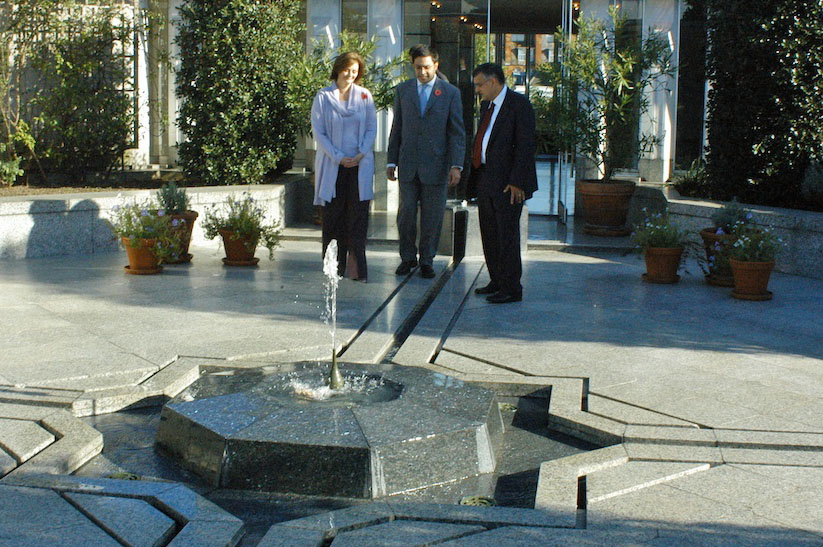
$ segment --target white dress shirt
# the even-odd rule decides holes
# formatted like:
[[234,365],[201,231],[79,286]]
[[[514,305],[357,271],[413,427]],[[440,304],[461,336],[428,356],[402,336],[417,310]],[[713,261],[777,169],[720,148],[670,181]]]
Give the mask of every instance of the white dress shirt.
[[494,109],[482,141],[481,160],[484,165],[486,162],[486,150],[493,126],[499,113],[505,98],[507,87],[504,85],[502,89],[495,99],[493,99]]

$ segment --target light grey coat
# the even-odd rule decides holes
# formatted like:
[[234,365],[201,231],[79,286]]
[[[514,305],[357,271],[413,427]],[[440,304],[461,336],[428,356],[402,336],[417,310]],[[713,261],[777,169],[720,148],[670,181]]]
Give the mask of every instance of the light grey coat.
[[315,205],[325,205],[335,197],[337,177],[340,163],[345,154],[340,150],[342,146],[342,127],[348,117],[359,119],[358,152],[364,154],[358,165],[358,179],[359,197],[361,201],[374,199],[374,160],[373,147],[377,129],[375,107],[371,92],[353,83],[346,105],[339,101],[337,85],[333,84],[320,90],[314,100],[311,112],[311,120],[313,135],[317,145],[317,153],[315,159]]
[[396,89],[394,105],[394,119],[388,143],[387,163],[398,166],[400,182],[410,182],[417,176],[423,185],[447,184],[449,169],[453,166],[463,166],[465,154],[465,133],[462,116],[462,104],[459,89],[437,77],[426,105],[425,112],[421,117],[416,78],[402,83]]

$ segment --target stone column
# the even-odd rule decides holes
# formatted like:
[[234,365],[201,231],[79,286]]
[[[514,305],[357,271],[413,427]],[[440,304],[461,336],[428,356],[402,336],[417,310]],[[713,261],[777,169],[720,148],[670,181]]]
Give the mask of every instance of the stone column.
[[149,0],[148,70],[149,134],[150,144],[149,148],[150,162],[164,167],[173,161],[169,153],[170,145],[170,129],[176,118],[176,110],[171,103],[170,91],[173,85],[173,79],[168,61],[169,57],[169,43],[170,23],[169,0]]

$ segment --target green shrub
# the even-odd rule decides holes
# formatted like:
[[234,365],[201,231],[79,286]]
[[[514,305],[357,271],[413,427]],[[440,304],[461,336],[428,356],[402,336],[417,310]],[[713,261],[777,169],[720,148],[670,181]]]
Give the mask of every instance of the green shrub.
[[707,126],[708,136],[707,171],[711,186],[703,197],[726,200],[738,195],[744,202],[789,207],[805,207],[800,191],[800,182],[808,160],[823,155],[823,73],[818,69],[823,63],[823,49],[819,37],[823,31],[823,22],[819,0],[776,0],[772,2],[750,2],[746,0],[710,0],[708,14],[709,37],[708,76],[713,84],[709,92]]
[[297,127],[288,99],[288,75],[303,54],[303,48],[297,38],[301,26],[298,20],[299,0],[279,0],[275,2],[260,2],[256,0],[229,0],[218,2],[207,0],[184,0],[179,10],[177,43],[181,62],[176,78],[177,94],[182,100],[178,123],[187,138],[179,147],[180,160],[186,175],[206,185],[259,183],[267,173],[290,166],[294,153]]
[[115,8],[97,10],[91,15],[71,16],[63,22],[58,36],[52,40],[44,42],[34,53],[31,63],[39,78],[38,87],[30,103],[40,114],[33,120],[32,132],[48,168],[69,174],[77,182],[84,181],[86,171],[111,171],[121,159],[123,153],[131,144],[135,121],[135,115],[132,98],[122,90],[131,73],[121,52],[131,47],[134,29],[126,20],[114,18]]
[[343,53],[354,51],[361,55],[366,64],[365,76],[360,84],[371,92],[377,110],[382,110],[392,106],[395,86],[400,82],[403,57],[398,56],[381,63],[374,58],[374,53],[377,47],[377,38],[364,39],[355,33],[344,31],[340,33],[340,46],[333,49],[328,47],[325,41],[316,40],[313,44],[311,53],[300,57],[289,73],[288,85],[290,101],[297,125],[301,133],[309,135],[311,128],[310,113],[314,98],[319,90],[329,85],[332,65],[335,57]]
[[185,213],[189,208],[189,199],[184,188],[180,188],[174,182],[170,182],[163,185],[156,194],[157,199],[163,209],[165,209],[166,213],[172,215]]
[[110,227],[117,236],[128,239],[131,246],[135,248],[139,247],[142,239],[152,239],[157,241],[156,245],[153,249],[153,253],[161,260],[172,260],[178,258],[181,252],[181,248],[179,232],[174,229],[178,221],[170,219],[169,215],[153,201],[149,200],[141,202],[133,200],[131,201],[123,202],[113,207],[109,220]]
[[718,211],[711,215],[711,219],[715,228],[722,230],[722,233],[730,234],[734,226],[752,219],[751,213],[740,204],[735,198],[730,201],[725,203]]
[[[686,233],[670,220],[667,214],[663,213],[658,213],[647,217],[642,224],[636,226],[632,234],[631,238],[637,250],[643,251],[649,248],[672,248],[683,247],[686,241]],[[643,208],[644,213],[648,212]]]
[[252,253],[260,241],[269,251],[270,261],[274,256],[274,250],[280,243],[280,231],[279,222],[275,221],[267,223],[262,209],[248,192],[244,192],[241,197],[228,196],[223,204],[210,206],[206,212],[202,225],[205,237],[212,240],[220,234],[221,229],[234,233],[234,239],[246,239],[245,245],[248,251]]
[[749,222],[738,222],[732,229],[733,242],[726,247],[729,257],[739,261],[754,262],[768,262],[773,261],[783,245],[782,240],[767,227],[761,227]]
[[676,177],[673,182],[674,186],[681,195],[686,196],[703,196],[708,190],[708,182],[705,163],[701,158],[697,158],[691,164],[688,170],[682,175]]

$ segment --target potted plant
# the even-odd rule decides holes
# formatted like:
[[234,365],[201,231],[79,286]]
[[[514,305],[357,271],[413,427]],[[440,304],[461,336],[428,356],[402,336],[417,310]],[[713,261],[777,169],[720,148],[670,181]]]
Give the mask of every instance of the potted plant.
[[559,94],[555,142],[563,147],[589,159],[602,178],[580,181],[578,188],[582,203],[586,233],[607,236],[627,235],[626,220],[630,200],[635,188],[634,182],[620,181],[615,178],[616,171],[634,164],[645,153],[652,151],[660,139],[650,133],[639,133],[639,118],[650,109],[649,94],[665,84],[674,72],[671,49],[666,38],[659,33],[650,32],[646,38],[636,37],[618,8],[610,7],[610,21],[583,16],[578,19],[578,35],[571,39],[560,31],[554,36],[562,51],[562,63],[541,65],[539,77]]
[[706,282],[710,284],[723,287],[734,287],[734,282],[726,250],[732,239],[732,229],[737,224],[751,219],[751,213],[738,202],[734,200],[725,203],[718,211],[711,215],[712,227],[702,229],[699,233],[702,240],[706,259],[706,266],[704,270]]
[[198,216],[197,212],[189,209],[189,199],[184,188],[180,188],[172,181],[162,186],[155,196],[171,220],[172,226],[179,235],[181,251],[178,258],[163,261],[167,263],[189,263],[193,257],[188,252],[194,223]]
[[768,228],[759,226],[749,221],[736,223],[733,227],[731,243],[727,247],[729,262],[734,280],[734,288],[731,295],[736,298],[746,300],[768,300],[772,298],[772,294],[768,289],[768,283],[775,264],[775,258],[782,245],[782,241]]
[[179,233],[173,229],[170,217],[152,201],[141,202],[133,201],[132,202],[113,206],[110,222],[113,232],[120,237],[128,255],[129,263],[124,269],[126,273],[142,275],[160,273],[163,269],[159,262],[166,260],[174,260],[180,253]]
[[666,284],[675,283],[680,279],[677,273],[683,257],[686,238],[686,233],[673,224],[666,213],[658,213],[647,217],[643,224],[636,226],[632,235],[632,239],[637,249],[644,254],[646,266],[646,272],[642,277],[645,282]]
[[216,205],[209,207],[205,214],[203,227],[206,238],[213,239],[220,234],[222,238],[226,254],[223,263],[230,266],[254,266],[260,261],[254,255],[259,242],[269,250],[269,260],[274,259],[274,249],[280,244],[280,231],[278,221],[266,224],[264,212],[247,191],[240,197],[230,195],[220,207]]

